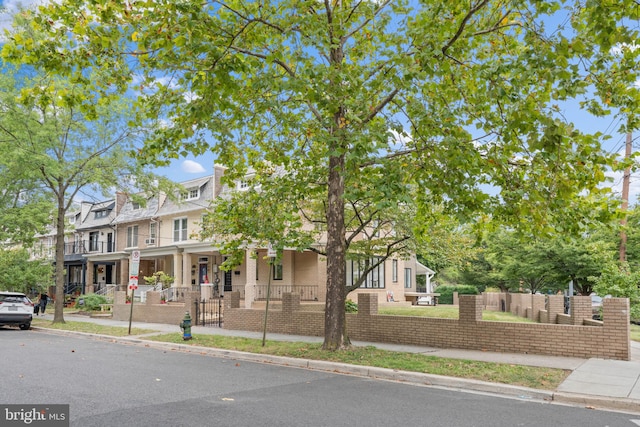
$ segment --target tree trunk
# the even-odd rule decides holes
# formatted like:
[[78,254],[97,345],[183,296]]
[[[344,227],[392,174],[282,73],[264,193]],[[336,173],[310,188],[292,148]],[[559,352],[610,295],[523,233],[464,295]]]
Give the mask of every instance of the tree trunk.
[[[345,347],[344,336],[346,281],[345,247],[346,248],[344,216],[344,165],[345,161],[344,154],[337,156],[331,156],[329,162],[328,197],[327,220],[327,291],[325,311],[325,334],[323,349],[328,350],[337,350]],[[332,148],[330,152],[336,152]]]
[[64,199],[60,200],[59,196],[58,204],[56,226],[55,266],[55,291],[54,314],[53,323],[64,323],[64,317],[63,313],[64,303],[64,257],[65,243],[64,239],[65,233],[65,218]]

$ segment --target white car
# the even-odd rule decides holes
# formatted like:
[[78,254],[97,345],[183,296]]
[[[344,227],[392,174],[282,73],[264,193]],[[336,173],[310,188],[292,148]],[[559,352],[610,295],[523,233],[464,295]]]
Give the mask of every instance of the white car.
[[33,316],[34,304],[25,294],[16,292],[0,291],[0,326],[9,325],[17,325],[23,330],[29,330]]

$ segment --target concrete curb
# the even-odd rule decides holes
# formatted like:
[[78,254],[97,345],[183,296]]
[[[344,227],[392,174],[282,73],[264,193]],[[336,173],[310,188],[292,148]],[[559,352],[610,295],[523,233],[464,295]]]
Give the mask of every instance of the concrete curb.
[[620,397],[614,398],[605,396],[599,397],[600,396],[587,395],[563,392],[555,392],[553,395],[553,402],[573,406],[580,406],[592,409],[608,410],[613,411],[618,411],[627,413],[640,414],[640,400]]
[[465,392],[478,392],[519,399],[546,402],[604,410],[618,411],[636,414],[640,414],[640,400],[624,398],[613,398],[553,391],[549,391],[469,379],[397,370],[324,361],[302,359],[196,346],[145,340],[139,337],[118,337],[89,333],[57,330],[38,327],[31,327],[35,330],[41,329],[45,331],[62,335],[72,335],[122,344],[135,345],[164,350],[184,352],[249,362],[269,364],[356,376],[367,378],[440,388]]

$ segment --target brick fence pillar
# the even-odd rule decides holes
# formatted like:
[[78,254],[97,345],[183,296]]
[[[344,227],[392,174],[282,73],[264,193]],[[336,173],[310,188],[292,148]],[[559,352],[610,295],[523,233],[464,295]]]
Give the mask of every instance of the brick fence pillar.
[[463,323],[474,323],[482,320],[482,295],[459,295],[459,321]]
[[115,299],[114,303],[117,304],[126,304],[126,300],[127,292],[125,291],[116,291],[115,294]]
[[570,305],[571,309],[571,325],[583,325],[585,319],[592,320],[592,308],[591,297],[587,296],[572,296]]
[[558,314],[564,314],[564,295],[550,295],[546,298],[548,298],[548,303],[547,307],[548,315],[548,322],[552,324],[556,324],[557,320]]
[[369,316],[378,314],[378,300],[377,295],[369,293],[359,293],[358,296],[358,316]]
[[615,354],[608,355],[613,359],[630,360],[631,355],[630,340],[630,308],[629,299],[625,298],[603,298],[603,325],[607,342],[602,344],[611,350],[616,349]]
[[293,312],[300,310],[300,295],[296,293],[291,293],[287,292],[283,293],[282,302],[282,311],[284,315],[290,317]]
[[150,305],[159,304],[161,303],[161,292],[157,291],[148,291],[146,294],[146,305]]
[[541,321],[540,320],[540,311],[545,309],[545,299],[546,301],[545,295],[539,294],[533,294],[532,297],[532,302],[531,319],[537,322]]
[[225,306],[225,307],[232,308],[239,308],[240,306],[240,292],[238,291],[234,291],[232,292],[227,292],[226,291],[224,300]]

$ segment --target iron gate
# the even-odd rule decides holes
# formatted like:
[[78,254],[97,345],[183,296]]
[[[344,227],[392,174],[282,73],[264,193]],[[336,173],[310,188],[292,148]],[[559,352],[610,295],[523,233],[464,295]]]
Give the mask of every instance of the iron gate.
[[195,325],[202,326],[212,326],[223,327],[223,300],[221,296],[208,299],[204,299],[194,302],[195,308]]

